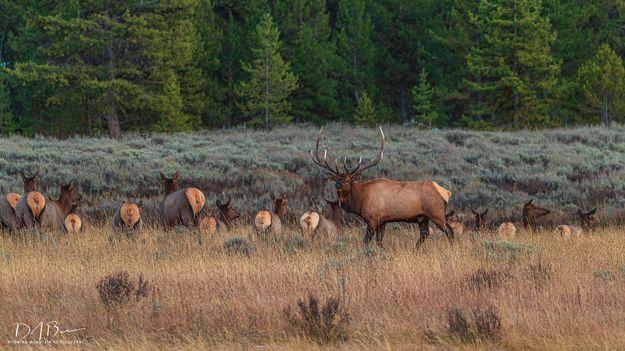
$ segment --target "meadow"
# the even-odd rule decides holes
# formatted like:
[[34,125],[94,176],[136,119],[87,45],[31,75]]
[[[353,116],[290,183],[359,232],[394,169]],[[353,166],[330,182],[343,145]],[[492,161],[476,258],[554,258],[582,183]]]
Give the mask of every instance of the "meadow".
[[[151,350],[156,349],[189,350],[204,349],[425,350],[571,350],[620,349],[625,336],[625,242],[622,235],[625,132],[623,127],[507,133],[448,130],[419,131],[400,127],[386,127],[386,156],[379,166],[366,172],[365,178],[433,179],[453,191],[451,206],[461,213],[460,220],[471,227],[470,208],[489,209],[493,222],[518,217],[522,204],[531,198],[554,212],[540,220],[541,230],[510,241],[499,240],[494,233],[466,233],[451,247],[443,235],[434,233],[420,249],[415,249],[416,228],[407,224],[388,227],[382,246],[363,247],[363,225],[354,220],[338,238],[302,237],[292,220],[279,236],[258,237],[248,223],[253,211],[269,206],[269,192],[287,192],[289,209],[294,217],[310,207],[321,207],[323,197],[333,197],[332,186],[308,158],[318,129],[292,126],[268,132],[236,129],[173,135],[130,135],[120,142],[102,138],[28,139],[17,137],[0,139],[0,185],[4,190],[21,191],[19,172],[42,172],[42,192],[55,197],[55,182],[76,178],[85,197],[83,208],[85,232],[72,234],[34,232],[0,233],[0,311],[1,349],[59,349],[59,344],[10,344],[19,322],[31,327],[56,320],[62,330],[82,329],[42,339],[63,344],[63,349]],[[203,189],[209,203],[230,197],[244,214],[232,231],[208,236],[181,227],[166,233],[155,224],[160,200],[158,172],[170,174],[179,169],[183,183]],[[371,159],[378,149],[378,131],[333,124],[323,129],[334,156]],[[122,199],[128,196],[144,199],[147,228],[139,234],[130,236],[110,230],[110,218]],[[600,226],[590,235],[564,241],[552,235],[553,224],[563,220],[572,224],[577,207],[599,207]],[[37,340],[39,330],[24,339]]]

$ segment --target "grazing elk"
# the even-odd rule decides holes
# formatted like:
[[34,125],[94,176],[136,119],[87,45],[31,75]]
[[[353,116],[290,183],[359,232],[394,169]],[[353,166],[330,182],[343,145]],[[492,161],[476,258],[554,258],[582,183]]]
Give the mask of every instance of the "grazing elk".
[[482,232],[486,230],[487,228],[487,220],[486,216],[488,212],[488,209],[482,212],[481,213],[473,209],[471,209],[471,210],[475,217],[475,225],[474,230],[478,232]]
[[160,173],[165,196],[162,202],[162,220],[165,230],[180,224],[189,227],[196,227],[199,223],[199,215],[205,204],[205,196],[199,189],[192,187],[186,187],[181,189],[178,182],[179,172],[177,171],[172,178],[166,178],[163,173]]
[[[319,212],[311,210],[308,211],[303,214],[300,219],[300,225],[302,230],[302,234],[311,236],[316,235],[323,235],[332,238],[337,236],[339,232],[337,223],[334,218],[342,221],[342,211],[338,205],[338,201],[332,201],[325,199],[324,200],[330,205],[326,213],[330,213],[331,217],[327,217],[323,214]],[[334,207],[338,207],[338,210]]]
[[564,225],[558,225],[554,231],[554,234],[559,235],[560,238],[567,239],[580,236],[586,233],[591,233],[593,228],[597,223],[597,221],[594,216],[596,212],[596,207],[594,209],[588,212],[584,212],[580,209],[578,209],[577,213],[580,219],[581,226]]
[[213,234],[217,232],[225,232],[230,230],[232,221],[240,217],[240,212],[232,205],[230,197],[224,204],[218,198],[216,201],[217,215],[213,215],[203,218],[200,223],[200,232],[203,234]]
[[[16,193],[8,193],[5,195],[0,197],[0,228],[4,228],[12,230],[19,228],[19,222],[18,222],[15,210],[18,202],[22,196]],[[38,171],[31,177],[26,177],[22,171],[21,176],[23,182],[24,194],[38,190],[38,179],[39,173]]]
[[334,165],[330,165],[327,160],[327,148],[324,152],[322,160],[319,156],[319,148],[322,138],[322,130],[318,133],[315,150],[311,152],[312,161],[320,167],[326,170],[328,178],[335,182],[339,204],[346,211],[359,216],[366,222],[367,226],[364,242],[367,246],[375,233],[378,244],[382,241],[385,224],[392,222],[399,222],[418,223],[420,230],[420,237],[416,245],[422,244],[429,234],[429,221],[431,220],[439,229],[445,233],[451,243],[455,236],[445,217],[446,209],[451,193],[433,181],[396,181],[383,178],[379,178],[366,182],[361,182],[360,177],[364,171],[379,164],[383,157],[384,145],[384,133],[380,127],[381,137],[381,145],[380,150],[373,162],[363,167],[361,158],[353,169],[349,169],[346,161],[343,162],[344,173],[339,171],[338,161],[334,158]]
[[143,227],[143,221],[141,217],[141,209],[143,205],[143,201],[136,202],[130,201],[132,200],[122,201],[122,205],[118,209],[115,214],[112,221],[112,225],[114,229],[124,229],[128,230],[141,231]]
[[272,212],[266,210],[262,210],[257,213],[254,220],[254,227],[257,233],[263,233],[280,234],[282,227],[282,223],[287,212],[287,204],[286,193],[282,193],[282,197],[278,198],[272,193],[271,196],[274,207],[274,211]]
[[524,205],[522,213],[522,222],[506,222],[501,224],[498,229],[498,234],[501,238],[508,239],[512,239],[519,233],[522,231],[532,231],[536,229],[536,220],[540,217],[544,216],[550,213],[550,210],[540,207],[535,204],[535,200],[533,199]]
[[451,221],[450,219],[454,216],[455,212],[453,209],[452,211],[446,214],[446,219],[449,225],[453,231],[454,235],[461,235],[465,232],[466,228],[463,223],[462,223],[458,221]]
[[77,233],[82,232],[82,222],[81,218],[78,213],[78,209],[80,205],[80,201],[78,201],[74,204],[73,204],[70,210],[70,213],[65,217],[64,224],[65,231],[68,233]]
[[31,200],[23,201],[35,192],[30,192],[20,198],[16,210],[16,214],[21,225],[27,228],[31,228],[35,226],[59,231],[63,231],[65,227],[64,221],[74,205],[83,197],[77,190],[76,180],[72,180],[69,184],[65,185],[59,184],[60,191],[58,200],[47,201],[40,199],[34,205],[38,205],[44,202],[45,206],[40,209],[28,202]]

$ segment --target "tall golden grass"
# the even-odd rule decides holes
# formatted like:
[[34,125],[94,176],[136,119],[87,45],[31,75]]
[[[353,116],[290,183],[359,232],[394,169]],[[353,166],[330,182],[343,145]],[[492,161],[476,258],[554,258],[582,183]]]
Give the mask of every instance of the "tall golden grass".
[[[453,247],[442,237],[433,234],[420,250],[415,250],[415,230],[407,227],[388,228],[382,247],[363,248],[361,229],[349,229],[339,241],[322,238],[299,240],[295,230],[288,230],[280,237],[259,239],[246,227],[211,237],[202,237],[197,232],[177,230],[165,233],[158,229],[148,229],[135,238],[128,238],[103,227],[89,227],[81,234],[3,234],[0,239],[0,327],[3,332],[1,349],[9,348],[17,322],[33,325],[41,321],[58,321],[64,329],[82,328],[86,330],[54,337],[64,340],[81,340],[81,344],[63,345],[69,349],[150,350],[155,349],[310,349],[475,350],[479,349],[562,350],[623,349],[625,345],[625,244],[622,228],[601,229],[590,235],[567,241],[558,240],[549,232],[541,232],[519,238],[517,244],[500,243],[490,234],[465,234]],[[297,300],[312,294],[320,298],[337,297],[350,316],[349,339],[343,342],[320,344],[305,334],[297,332],[284,316],[285,306],[296,308]],[[148,297],[118,308],[109,318],[96,289],[97,281],[116,271],[127,271],[133,279],[142,274],[153,288]],[[472,310],[494,306],[501,321],[501,337],[463,339],[449,330],[448,312],[457,307],[472,324]],[[243,237],[254,249],[249,255],[229,252],[223,242],[234,236]],[[42,345],[20,345],[15,347],[41,349]]]

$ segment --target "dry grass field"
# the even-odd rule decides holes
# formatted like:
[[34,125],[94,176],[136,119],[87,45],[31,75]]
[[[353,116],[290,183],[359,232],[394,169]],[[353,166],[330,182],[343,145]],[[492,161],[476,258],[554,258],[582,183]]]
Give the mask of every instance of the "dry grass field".
[[[498,241],[492,234],[466,234],[452,247],[442,236],[433,234],[420,250],[415,250],[415,229],[407,226],[389,228],[382,247],[363,248],[361,228],[348,229],[338,240],[303,238],[291,227],[280,237],[260,239],[243,223],[235,231],[206,238],[193,231],[149,229],[132,239],[110,230],[109,225],[91,226],[83,234],[26,233],[0,236],[0,329],[2,333],[2,349],[59,349],[59,341],[64,349],[152,350],[157,349],[188,350],[208,349],[289,350],[313,349],[374,350],[613,350],[625,348],[625,248],[622,228],[599,228],[594,234],[568,241],[559,240],[547,231],[524,236],[513,242]],[[296,301],[304,298],[307,310],[309,295],[317,298],[322,310],[327,299],[338,298],[337,314],[321,312],[318,325],[313,312],[306,324]],[[110,288],[119,300],[109,299],[108,309],[96,286],[106,276],[121,271],[128,272],[128,285]],[[17,322],[33,327],[44,322],[42,344],[13,345]],[[56,321],[51,330],[86,329],[47,336],[49,321]],[[39,341],[39,329],[24,340]],[[139,275],[148,283],[138,285]],[[334,318],[325,326],[323,317]],[[290,306],[290,319],[284,312]]]

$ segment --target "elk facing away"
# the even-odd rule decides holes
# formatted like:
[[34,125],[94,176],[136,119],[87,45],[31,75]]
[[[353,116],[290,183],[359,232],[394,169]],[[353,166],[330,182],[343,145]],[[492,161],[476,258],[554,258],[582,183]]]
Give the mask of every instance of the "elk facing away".
[[338,236],[338,226],[337,222],[342,221],[342,211],[339,206],[338,210],[338,201],[334,202],[326,199],[324,199],[330,206],[326,213],[330,213],[331,217],[327,217],[323,214],[319,212],[311,210],[304,213],[300,219],[300,224],[303,235],[307,235],[311,236],[316,235],[323,235],[332,238]]
[[283,193],[281,198],[277,198],[272,192],[271,196],[274,207],[274,211],[272,212],[266,210],[262,210],[257,213],[254,220],[254,227],[257,233],[265,233],[269,232],[272,234],[277,234],[281,232],[282,222],[287,212],[286,203],[287,205],[286,193]]
[[384,143],[384,133],[380,127],[381,137],[381,145],[380,150],[373,162],[365,166],[361,165],[362,158],[353,169],[349,169],[347,162],[343,162],[343,172],[339,171],[338,161],[334,158],[334,164],[330,165],[327,160],[327,148],[323,155],[323,160],[319,156],[319,148],[322,138],[322,130],[318,133],[315,150],[311,152],[312,162],[326,170],[328,178],[334,181],[340,206],[346,211],[359,216],[366,222],[367,226],[364,241],[367,246],[375,233],[378,244],[382,240],[385,224],[392,222],[398,222],[419,223],[420,235],[417,245],[421,244],[428,236],[429,221],[433,222],[441,231],[445,232],[449,241],[453,242],[454,234],[445,217],[446,209],[451,193],[433,181],[398,181],[381,178],[366,182],[361,182],[360,177],[364,171],[379,164],[383,157]]
[[113,218],[112,224],[113,228],[120,229],[126,229],[130,230],[141,231],[143,225],[143,221],[141,217],[141,209],[143,205],[142,201],[134,202],[128,200],[123,202],[119,209],[116,212]]
[[179,172],[176,172],[171,179],[165,177],[163,173],[160,173],[165,196],[163,200],[161,209],[162,213],[162,223],[167,230],[175,225],[181,224],[188,227],[196,227],[199,223],[199,215],[205,204],[205,196],[199,189],[192,187],[186,187],[181,189],[178,182]]
[[594,216],[596,212],[596,208],[588,212],[584,212],[580,209],[578,209],[577,213],[580,219],[581,227],[577,226],[567,225],[559,225],[554,231],[554,233],[564,239],[568,239],[572,237],[580,236],[585,233],[590,233],[597,222]]
[[200,223],[200,232],[203,234],[213,234],[218,231],[223,232],[230,230],[231,226],[231,222],[241,216],[237,209],[232,206],[230,197],[228,201],[222,204],[220,200],[216,200],[217,212],[217,216],[213,215],[203,218]]
[[29,196],[37,192],[30,192],[20,198],[16,208],[16,214],[21,225],[27,228],[31,228],[36,225],[45,228],[61,231],[65,230],[65,219],[71,211],[73,206],[83,197],[77,190],[77,184],[73,179],[69,184],[65,185],[59,184],[60,191],[58,200],[49,201],[45,201],[43,195],[35,205],[39,206],[42,202],[46,205],[42,208],[37,207],[30,203]]
[[[15,193],[9,193],[4,196],[0,195],[0,228],[14,229],[18,229],[19,225],[15,211],[18,202],[22,195]],[[21,173],[24,189],[24,194],[38,190],[38,178],[39,172],[37,171],[32,177],[28,177]]]
[[521,231],[532,231],[536,229],[536,220],[540,217],[544,216],[550,213],[550,210],[540,207],[535,204],[535,200],[533,199],[524,205],[522,213],[522,222],[506,222],[501,224],[498,229],[498,233],[501,238],[508,239],[512,239]]
[[74,204],[73,204],[70,210],[70,213],[65,217],[64,224],[65,231],[68,233],[78,233],[82,231],[82,221],[78,213],[78,209],[80,205],[80,201],[78,201]]

